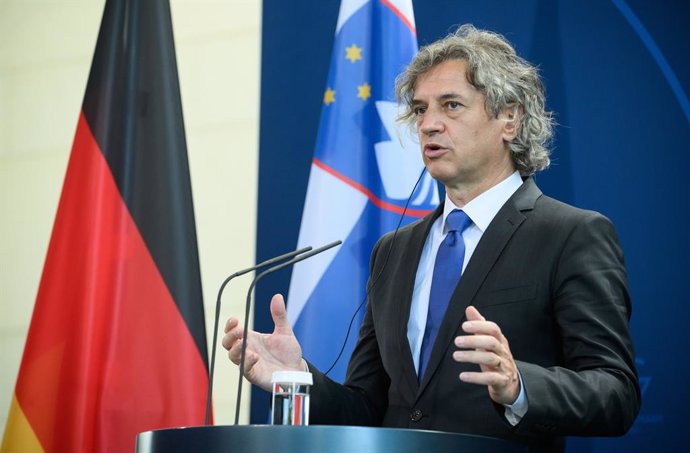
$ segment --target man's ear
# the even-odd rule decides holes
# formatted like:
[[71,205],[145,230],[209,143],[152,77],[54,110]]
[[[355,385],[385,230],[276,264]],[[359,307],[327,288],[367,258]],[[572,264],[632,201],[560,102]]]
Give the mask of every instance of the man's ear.
[[504,120],[503,129],[503,140],[508,142],[513,140],[517,135],[520,126],[520,122],[524,108],[517,104],[511,104],[513,105],[506,106],[499,115],[499,119]]

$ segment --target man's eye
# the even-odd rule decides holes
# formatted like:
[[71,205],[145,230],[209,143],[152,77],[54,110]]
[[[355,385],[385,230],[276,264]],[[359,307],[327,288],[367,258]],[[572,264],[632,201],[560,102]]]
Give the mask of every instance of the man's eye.
[[450,101],[447,103],[447,107],[451,110],[455,110],[461,107],[462,105],[460,102],[456,101]]
[[413,111],[416,116],[418,116],[423,115],[426,111],[426,107],[424,107],[418,106],[420,107],[415,107]]

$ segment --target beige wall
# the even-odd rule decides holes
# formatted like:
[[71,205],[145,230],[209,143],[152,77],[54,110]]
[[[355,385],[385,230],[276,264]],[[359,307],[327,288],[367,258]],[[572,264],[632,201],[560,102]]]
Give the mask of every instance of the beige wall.
[[[0,426],[4,427],[21,357],[87,79],[104,4],[102,0],[0,0],[0,217]],[[209,341],[211,334],[213,309],[217,288],[227,274],[254,261],[257,174],[261,0],[171,0],[196,218]],[[220,352],[214,395],[216,423],[229,425],[233,418],[236,369]],[[242,285],[234,285],[226,291],[222,318],[241,311],[239,307],[244,298]],[[246,398],[243,413],[246,422],[248,403]]]

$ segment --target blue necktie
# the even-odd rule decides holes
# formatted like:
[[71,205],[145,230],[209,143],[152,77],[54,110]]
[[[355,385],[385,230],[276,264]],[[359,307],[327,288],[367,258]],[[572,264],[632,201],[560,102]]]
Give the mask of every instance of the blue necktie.
[[421,381],[427,366],[439,328],[448,306],[451,297],[460,279],[465,252],[465,246],[462,236],[462,232],[473,223],[464,211],[455,209],[448,215],[446,222],[448,229],[448,233],[439,247],[436,257],[430,293],[427,320],[421,347],[418,374],[418,380]]

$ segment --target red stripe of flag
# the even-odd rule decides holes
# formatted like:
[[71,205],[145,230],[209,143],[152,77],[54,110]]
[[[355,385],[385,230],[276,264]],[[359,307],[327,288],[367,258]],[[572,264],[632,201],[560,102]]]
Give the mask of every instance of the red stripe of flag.
[[408,27],[412,34],[416,36],[416,29],[414,25],[395,5],[388,0],[381,0],[382,4],[387,7]]
[[356,190],[368,197],[373,204],[381,209],[387,210],[397,214],[401,214],[404,212],[407,216],[418,217],[424,217],[433,211],[407,208],[409,209],[405,210],[404,207],[393,204],[380,199],[375,195],[369,189],[344,175],[326,164],[315,158],[312,159],[313,164],[335,177]]

